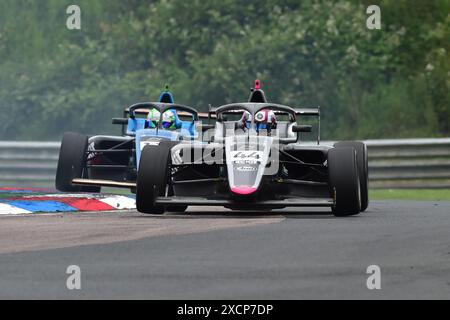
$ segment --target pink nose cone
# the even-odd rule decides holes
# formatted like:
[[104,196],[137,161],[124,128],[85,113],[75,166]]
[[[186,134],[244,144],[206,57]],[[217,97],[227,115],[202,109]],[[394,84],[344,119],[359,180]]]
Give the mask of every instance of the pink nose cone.
[[248,195],[253,193],[257,191],[257,188],[246,186],[239,186],[231,188],[231,191],[236,194],[243,195]]

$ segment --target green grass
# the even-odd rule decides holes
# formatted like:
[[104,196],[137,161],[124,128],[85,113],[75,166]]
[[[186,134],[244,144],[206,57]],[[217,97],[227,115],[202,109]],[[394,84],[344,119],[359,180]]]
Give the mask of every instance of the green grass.
[[370,196],[369,194],[371,200],[428,200],[432,201],[445,200],[450,201],[450,189],[382,189],[378,190],[370,190]]

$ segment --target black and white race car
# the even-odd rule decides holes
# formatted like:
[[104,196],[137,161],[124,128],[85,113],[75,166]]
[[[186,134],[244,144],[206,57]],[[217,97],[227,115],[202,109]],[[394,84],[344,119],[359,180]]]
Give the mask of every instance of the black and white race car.
[[[189,206],[222,206],[236,210],[269,210],[290,207],[329,207],[334,215],[341,216],[354,215],[366,210],[368,206],[368,160],[366,144],[359,142],[338,142],[333,147],[320,145],[320,109],[298,109],[279,104],[268,103],[258,80],[248,102],[224,105],[210,110],[210,115],[216,119],[215,127],[210,141],[193,143],[162,141],[157,145],[148,145],[143,149],[139,167],[136,188],[137,209],[141,212],[151,214],[163,214],[166,210],[183,211]],[[298,124],[300,119],[310,116],[319,117],[319,126],[317,144],[306,144],[299,140],[300,132],[312,132],[312,126]]]

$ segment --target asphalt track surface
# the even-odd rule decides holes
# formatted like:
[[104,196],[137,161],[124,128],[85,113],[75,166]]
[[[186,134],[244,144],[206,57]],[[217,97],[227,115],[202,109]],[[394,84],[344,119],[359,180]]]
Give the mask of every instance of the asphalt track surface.
[[[326,210],[301,211],[283,210],[267,214],[229,211],[221,208],[192,208],[184,215],[147,216],[134,212],[12,216],[0,217],[0,299],[399,299],[450,299],[450,202],[374,201],[367,212],[359,216],[346,218],[335,218]],[[78,265],[81,269],[81,290],[70,291],[66,287],[66,270],[69,265]],[[378,265],[381,269],[381,290],[368,290],[366,269],[370,265]]]

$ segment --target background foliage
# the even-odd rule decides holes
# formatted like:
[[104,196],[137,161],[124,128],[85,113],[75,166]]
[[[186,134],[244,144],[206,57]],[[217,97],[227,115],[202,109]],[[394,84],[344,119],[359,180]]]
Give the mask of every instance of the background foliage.
[[[324,139],[420,137],[450,136],[450,0],[389,0],[381,1],[269,0],[210,0],[168,0],[150,1],[128,0],[76,0],[82,11],[82,31],[71,31],[66,28],[66,9],[74,0],[1,0],[0,7],[0,139],[58,140],[65,131],[74,130],[87,133],[117,133],[118,129],[110,125],[110,117],[119,116],[125,105],[144,100],[155,100],[164,83],[170,83],[178,102],[206,110],[208,104],[218,105],[228,102],[245,100],[255,78],[260,78],[269,100],[296,106],[322,106],[323,114]],[[382,9],[382,31],[366,29],[366,7],[377,3]]]

